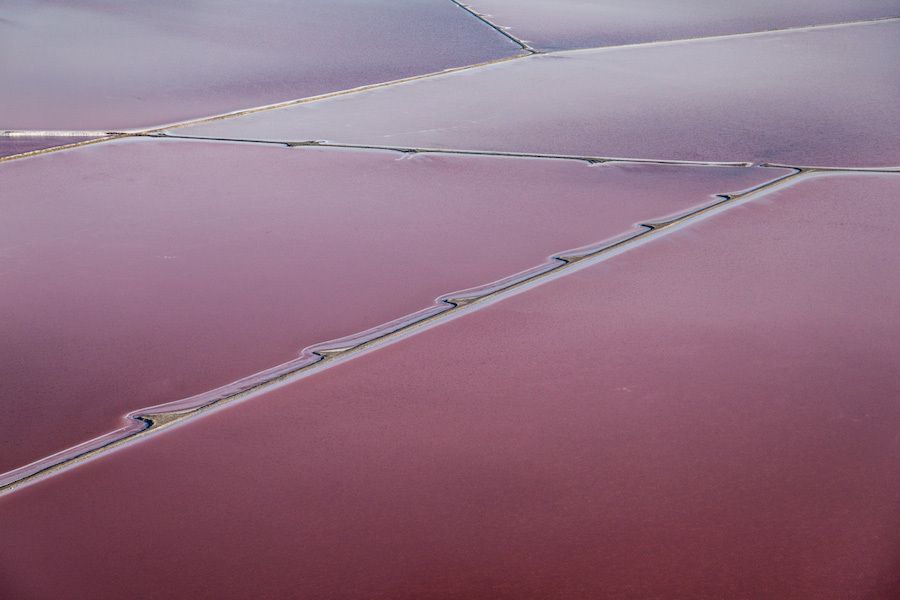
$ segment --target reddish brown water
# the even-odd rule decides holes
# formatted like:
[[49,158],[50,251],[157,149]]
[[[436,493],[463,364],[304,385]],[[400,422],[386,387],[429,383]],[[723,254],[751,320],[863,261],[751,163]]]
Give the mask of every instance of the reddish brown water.
[[0,578],[11,597],[374,598],[895,598],[900,590],[900,445],[898,275],[895,256],[900,234],[895,217],[900,177],[847,174],[809,179],[381,349],[171,430],[0,498]]
[[131,411],[200,394],[297,359],[307,346],[363,331],[419,311],[438,311],[437,297],[548,265],[550,255],[638,231],[636,224],[714,202],[713,194],[739,191],[783,175],[786,170],[617,164],[590,166],[585,162],[486,157],[408,155],[392,152],[145,140],[112,142],[3,164],[4,219],[0,224],[0,313],[0,395],[4,400],[4,418],[0,420],[0,472],[15,468],[124,425],[123,415]]
[[895,142],[900,116],[900,73],[891,60],[900,39],[900,20],[838,27],[623,48],[579,51],[530,57],[493,66],[278,110],[173,130],[177,134],[276,140],[327,140],[347,143],[682,160],[775,162],[780,164],[831,166],[900,166],[900,146]]
[[754,2],[731,0],[644,0],[637,2],[630,0],[470,0],[465,3],[477,12],[489,14],[492,22],[508,30],[510,34],[525,40],[535,49],[552,50],[619,45],[732,34],[900,16],[896,0],[861,0],[850,2],[839,0],[795,0],[789,3],[778,0],[761,0]]
[[153,126],[341,90],[518,55],[521,48],[446,0],[182,0],[150,3],[109,0],[4,0],[0,20],[0,75],[4,90],[0,97],[0,129],[71,130],[118,129]]

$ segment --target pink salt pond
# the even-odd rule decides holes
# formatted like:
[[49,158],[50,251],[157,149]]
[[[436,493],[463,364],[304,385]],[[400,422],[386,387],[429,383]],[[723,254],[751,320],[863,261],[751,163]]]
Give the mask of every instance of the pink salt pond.
[[899,16],[896,0],[858,0],[850,3],[840,0],[795,0],[789,3],[778,0],[760,0],[753,2],[733,0],[678,0],[642,0],[638,2],[631,0],[468,0],[466,4],[479,13],[488,14],[491,21],[537,50],[552,50],[609,46],[701,37],[705,37],[894,17]]
[[0,558],[6,591],[14,597],[69,598],[139,596],[215,598],[275,597],[656,598],[891,598],[898,590],[900,455],[900,381],[900,319],[895,308],[900,284],[893,254],[900,237],[895,217],[900,178],[888,175],[813,176],[696,223],[653,236],[647,243],[397,342],[0,497]]
[[799,166],[892,167],[900,166],[900,146],[895,142],[900,116],[900,76],[891,59],[900,39],[900,20],[878,22],[734,37],[538,55],[481,68],[255,114],[171,130],[171,134],[263,140],[322,140],[351,144],[679,160],[772,162]]
[[37,151],[60,146],[79,143],[91,139],[90,137],[78,136],[5,136],[0,132],[0,158]]
[[8,162],[3,165],[4,213],[2,224],[0,321],[0,394],[4,399],[4,419],[0,420],[0,472],[11,470],[124,426],[127,412],[203,394],[185,405],[202,404],[309,361],[304,348],[417,314],[430,314],[450,307],[435,298],[552,265],[551,255],[636,233],[642,221],[683,213],[719,200],[713,195],[751,188],[789,173],[781,169],[612,164],[592,166],[582,161],[405,154],[394,152],[132,139]]
[[[509,598],[900,599],[900,325],[898,108],[900,19],[895,0],[761,2],[574,0],[188,0],[155,4],[109,0],[7,0],[0,13],[0,465],[0,598]],[[143,415],[199,406],[211,409],[133,440]],[[146,135],[58,151],[51,147],[130,128]],[[453,309],[443,299],[481,294],[527,277],[516,289]],[[343,348],[382,339],[316,363],[313,349]],[[611,251],[575,262],[557,259],[614,244]],[[839,167],[835,173],[748,164]],[[532,56],[503,31],[539,50],[566,49]],[[404,335],[377,338],[407,323]],[[245,389],[228,404],[207,404]]]
[[230,0],[211,2],[204,0],[152,3],[111,0],[4,0],[0,17],[0,74],[0,129],[61,130],[116,130],[154,126],[274,103],[514,56],[522,49],[447,0]]

